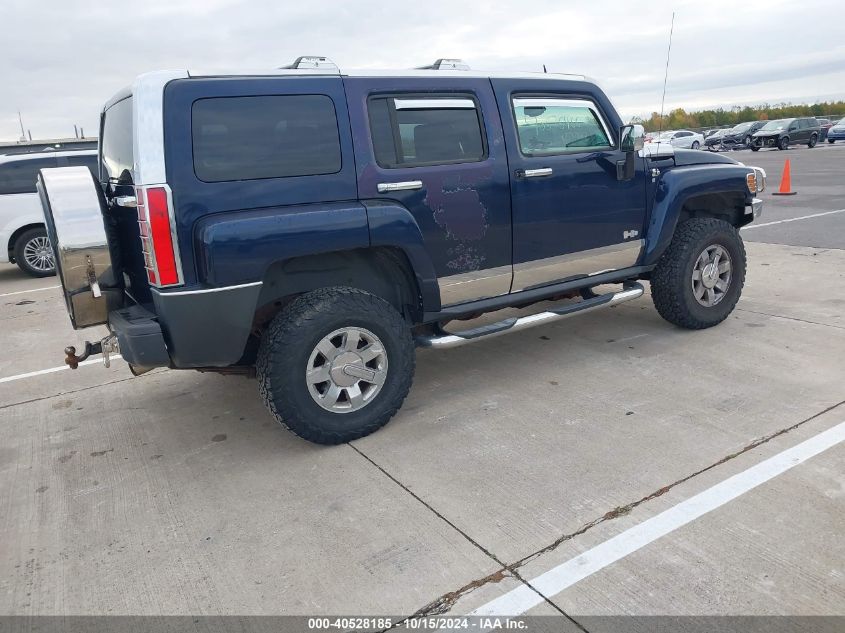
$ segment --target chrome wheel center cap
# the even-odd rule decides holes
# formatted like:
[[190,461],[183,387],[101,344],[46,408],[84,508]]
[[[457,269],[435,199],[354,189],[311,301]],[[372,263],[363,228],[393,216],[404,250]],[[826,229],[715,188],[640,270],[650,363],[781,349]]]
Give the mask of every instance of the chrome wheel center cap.
[[[331,364],[330,375],[335,384],[341,387],[350,387],[363,377],[357,374],[362,373],[366,370],[363,360],[359,354],[351,352],[341,354],[334,359]],[[373,373],[370,370],[369,374]]]
[[713,288],[716,284],[719,278],[718,266],[712,262],[705,266],[702,272],[702,283],[707,288]]

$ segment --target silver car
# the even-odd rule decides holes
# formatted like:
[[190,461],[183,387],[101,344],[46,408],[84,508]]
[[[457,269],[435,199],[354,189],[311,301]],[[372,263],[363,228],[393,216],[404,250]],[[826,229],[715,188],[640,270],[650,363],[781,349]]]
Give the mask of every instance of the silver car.
[[663,143],[667,143],[677,148],[699,149],[704,144],[704,135],[688,130],[671,130],[663,132],[655,137],[651,141],[652,144]]

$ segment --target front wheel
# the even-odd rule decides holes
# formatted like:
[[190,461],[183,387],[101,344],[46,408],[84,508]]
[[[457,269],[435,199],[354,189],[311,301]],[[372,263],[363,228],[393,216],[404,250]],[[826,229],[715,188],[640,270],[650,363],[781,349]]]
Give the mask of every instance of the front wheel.
[[782,137],[778,143],[778,149],[781,150],[787,150],[789,145],[789,139],[786,137]]
[[752,139],[750,135],[746,136],[743,142],[746,148],[751,147],[752,143]]
[[692,144],[691,148],[694,150],[698,150],[700,148],[700,144],[698,141],[694,141]]
[[37,227],[26,231],[20,235],[16,241],[14,249],[15,262],[27,274],[34,277],[44,277],[54,275],[56,270],[53,250],[45,228]]
[[689,329],[702,329],[714,326],[724,320],[733,310],[740,296],[746,274],[746,255],[742,240],[737,229],[725,221],[713,218],[696,218],[685,221],[677,227],[672,241],[651,275],[651,289],[653,302],[661,316],[671,323]]
[[400,407],[409,391],[415,368],[414,344],[407,324],[395,308],[382,299],[361,290],[345,287],[335,287],[316,290],[297,297],[276,316],[262,337],[256,365],[260,394],[276,421],[303,438],[319,444],[339,444],[365,436],[384,426]]
[[759,151],[760,147],[756,145],[752,145],[751,148],[752,151],[755,152]]

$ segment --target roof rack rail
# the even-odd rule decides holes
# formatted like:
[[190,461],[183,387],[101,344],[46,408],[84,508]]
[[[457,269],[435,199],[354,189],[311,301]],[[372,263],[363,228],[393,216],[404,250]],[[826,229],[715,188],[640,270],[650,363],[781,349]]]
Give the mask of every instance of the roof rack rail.
[[280,67],[283,69],[310,69],[339,70],[336,64],[326,56],[299,56],[292,64]]
[[416,69],[427,70],[470,70],[470,66],[461,59],[451,58],[441,58],[436,60],[433,64],[419,67]]

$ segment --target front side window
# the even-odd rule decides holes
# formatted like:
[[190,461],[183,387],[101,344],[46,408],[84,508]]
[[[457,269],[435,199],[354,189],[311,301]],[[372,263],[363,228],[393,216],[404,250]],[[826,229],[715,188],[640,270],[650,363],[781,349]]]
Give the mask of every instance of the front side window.
[[612,148],[609,132],[593,102],[584,100],[541,97],[518,97],[513,99],[513,104],[521,152],[527,156],[538,156],[593,151]]
[[459,96],[438,97],[434,96],[380,97],[370,99],[368,106],[373,144],[376,159],[380,166],[388,168],[407,167],[482,161],[485,157],[485,150],[478,111],[475,101],[469,97]]
[[36,192],[36,186],[37,176],[40,169],[56,167],[56,158],[52,156],[43,158],[14,160],[0,165],[0,195],[10,194],[31,193]]
[[198,178],[205,182],[217,182],[331,174],[341,170],[341,151],[337,121],[334,105],[331,99],[324,95],[284,95],[279,96],[229,97],[200,99],[194,103],[192,109],[192,135],[194,170]]

